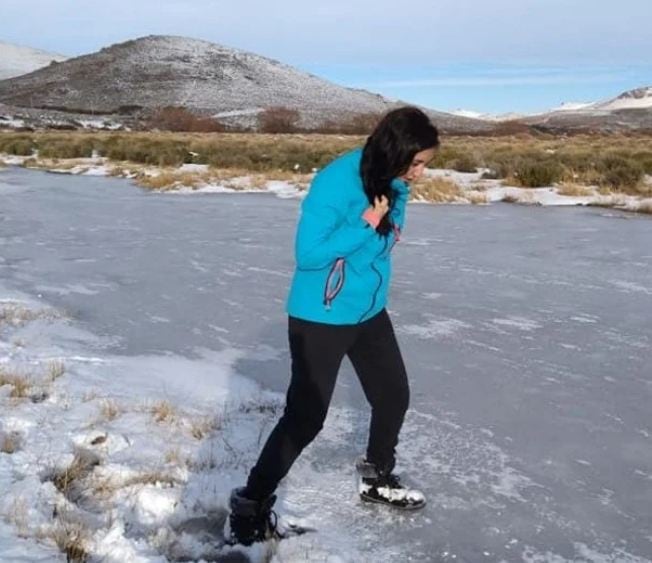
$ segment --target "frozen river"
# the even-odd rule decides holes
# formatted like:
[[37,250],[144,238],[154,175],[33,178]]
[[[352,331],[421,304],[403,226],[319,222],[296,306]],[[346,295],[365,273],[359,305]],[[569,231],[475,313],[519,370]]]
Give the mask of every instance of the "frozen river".
[[[652,557],[652,218],[592,208],[540,208],[499,204],[488,207],[410,205],[404,237],[394,252],[394,276],[390,308],[412,383],[412,408],[399,448],[403,469],[417,480],[431,500],[424,514],[407,518],[381,515],[381,525],[391,527],[384,538],[396,546],[397,560],[440,561],[649,561]],[[299,201],[265,194],[159,194],[142,191],[123,180],[49,174],[13,168],[0,173],[0,280],[4,286],[28,293],[66,311],[87,330],[110,339],[110,352],[123,355],[172,354],[193,358],[212,350],[236,348],[245,352],[235,365],[238,372],[282,393],[289,379],[284,301],[293,265],[292,248]],[[339,444],[328,438],[314,444],[307,455],[318,470],[351,462],[364,445],[366,417],[364,398],[349,365],[344,366],[334,403],[349,410],[351,433]],[[371,527],[368,511],[348,509],[354,526]]]

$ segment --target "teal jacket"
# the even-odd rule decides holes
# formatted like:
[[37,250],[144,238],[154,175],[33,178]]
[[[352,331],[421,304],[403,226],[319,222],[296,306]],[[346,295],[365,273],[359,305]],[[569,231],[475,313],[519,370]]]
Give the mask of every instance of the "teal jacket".
[[296,234],[295,249],[296,266],[287,301],[287,312],[291,316],[306,320],[337,325],[357,324],[374,316],[386,306],[391,272],[391,251],[403,228],[406,205],[409,193],[409,185],[401,179],[394,179],[391,184],[394,194],[390,217],[395,229],[386,237],[380,235],[361,217],[370,204],[364,191],[360,171],[362,149],[356,149],[335,159],[316,175],[303,202]]

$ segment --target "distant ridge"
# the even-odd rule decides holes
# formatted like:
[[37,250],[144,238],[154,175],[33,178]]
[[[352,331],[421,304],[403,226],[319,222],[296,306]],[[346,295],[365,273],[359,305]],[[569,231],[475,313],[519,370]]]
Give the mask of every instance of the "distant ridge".
[[65,56],[36,49],[16,45],[0,41],[0,80],[6,79],[26,74],[48,65],[53,61],[58,62],[66,60]]

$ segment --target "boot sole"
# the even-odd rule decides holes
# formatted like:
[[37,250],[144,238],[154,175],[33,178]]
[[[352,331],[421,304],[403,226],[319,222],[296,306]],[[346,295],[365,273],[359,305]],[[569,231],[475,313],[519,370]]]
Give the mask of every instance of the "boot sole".
[[367,496],[360,494],[359,496],[363,502],[373,503],[382,505],[390,507],[396,509],[406,511],[413,511],[423,509],[426,505],[426,500],[422,503],[418,504],[407,505],[403,506],[379,499],[372,497]]

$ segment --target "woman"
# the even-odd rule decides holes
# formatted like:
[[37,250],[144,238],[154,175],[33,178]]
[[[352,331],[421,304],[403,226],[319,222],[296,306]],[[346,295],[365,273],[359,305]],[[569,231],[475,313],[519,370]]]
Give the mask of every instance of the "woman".
[[287,305],[291,359],[291,378],[284,414],[271,433],[248,479],[247,486],[232,491],[230,523],[232,540],[246,545],[267,539],[275,532],[270,519],[275,489],[301,452],[319,433],[325,419],[341,362],[346,354],[350,359],[372,409],[367,455],[357,463],[360,480],[359,494],[362,500],[382,503],[405,509],[421,508],[426,502],[421,492],[405,488],[392,472],[395,464],[395,449],[409,400],[409,390],[405,368],[389,317],[385,308],[390,277],[390,254],[402,230],[410,182],[419,179],[439,144],[437,129],[423,112],[414,107],[404,107],[390,112],[382,119],[362,149],[357,149],[338,157],[317,174],[303,203],[295,244],[296,266]]

